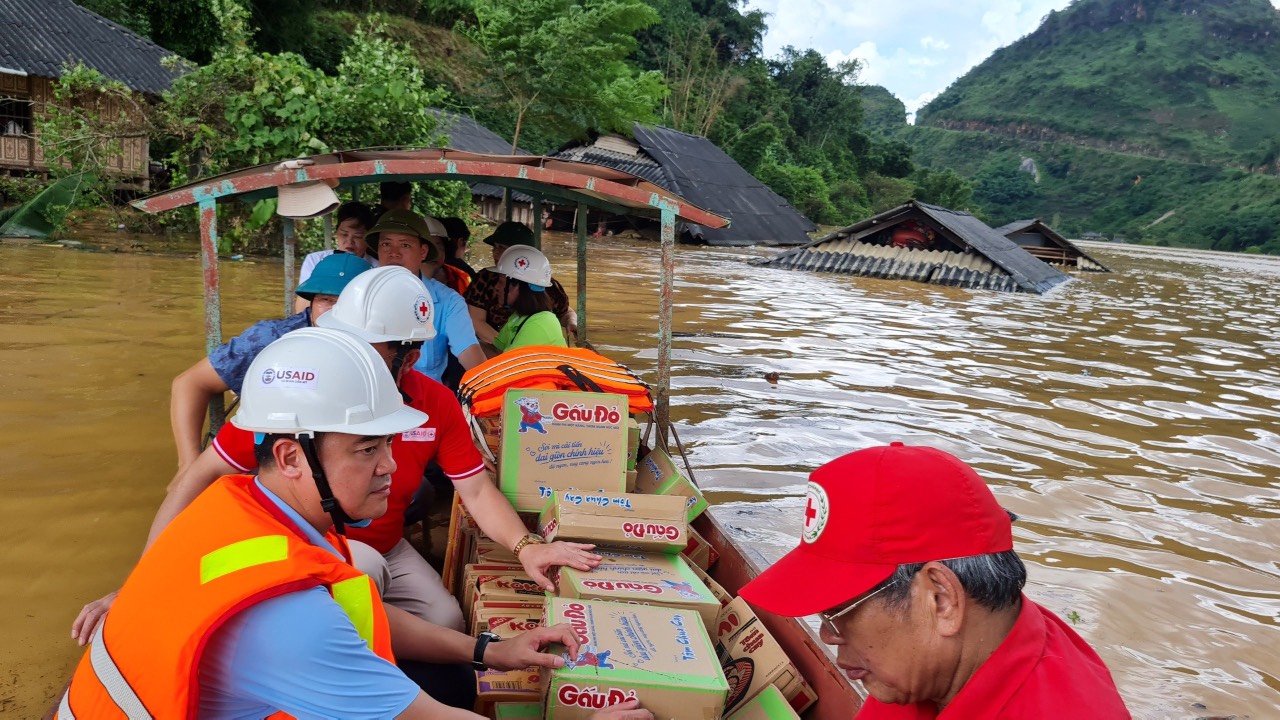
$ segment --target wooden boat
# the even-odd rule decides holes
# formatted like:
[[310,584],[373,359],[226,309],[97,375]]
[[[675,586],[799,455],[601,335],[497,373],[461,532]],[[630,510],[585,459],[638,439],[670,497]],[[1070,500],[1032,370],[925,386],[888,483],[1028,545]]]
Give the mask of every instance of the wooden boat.
[[[675,223],[678,218],[710,227],[725,227],[726,219],[693,206],[667,191],[640,178],[602,166],[533,156],[480,155],[445,149],[387,149],[348,151],[290,161],[287,166],[263,165],[209,178],[134,202],[135,207],[146,212],[158,212],[188,206],[199,206],[207,340],[210,349],[221,343],[220,299],[216,247],[216,203],[233,200],[254,200],[274,196],[278,186],[315,180],[334,181],[341,185],[358,185],[395,180],[446,180],[497,185],[534,195],[536,210],[545,198],[577,206],[579,340],[586,341],[586,250],[587,208],[600,208],[613,213],[660,217],[662,228],[657,380],[655,387],[656,444],[668,447],[672,304],[674,277]],[[818,702],[803,715],[808,720],[850,720],[862,703],[849,680],[835,666],[812,630],[800,620],[761,613],[762,621],[818,695]],[[721,556],[709,575],[733,595],[764,568],[747,548],[739,546],[710,513],[704,513],[693,525]],[[296,238],[291,221],[286,220],[284,244],[285,314],[291,314],[295,272]],[[210,407],[211,425],[216,429],[222,420],[220,402]],[[533,224],[540,237],[540,223]]]

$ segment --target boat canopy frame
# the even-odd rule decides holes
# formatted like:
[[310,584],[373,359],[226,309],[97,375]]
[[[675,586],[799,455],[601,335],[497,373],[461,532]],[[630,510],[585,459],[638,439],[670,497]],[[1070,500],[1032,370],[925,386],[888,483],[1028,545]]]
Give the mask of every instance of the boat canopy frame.
[[[659,445],[666,449],[670,424],[670,385],[676,220],[680,220],[713,228],[728,227],[729,219],[698,207],[657,185],[632,174],[599,165],[540,156],[479,154],[447,148],[382,147],[333,152],[254,166],[206,178],[134,201],[133,207],[151,214],[192,206],[198,207],[205,311],[206,351],[211,352],[222,343],[220,290],[217,249],[217,204],[234,200],[248,203],[277,196],[278,187],[317,180],[355,189],[363,185],[391,181],[454,181],[495,185],[507,189],[508,215],[510,211],[510,191],[525,192],[534,198],[536,238],[540,244],[543,199],[576,207],[575,221],[577,240],[577,306],[580,342],[587,343],[587,215],[589,209],[661,220],[661,246],[658,344],[655,413]],[[293,219],[283,218],[284,315],[292,314],[296,274],[297,239]],[[226,420],[222,395],[209,404],[210,427],[213,432]],[[326,247],[331,247],[332,225],[330,216],[325,216]]]

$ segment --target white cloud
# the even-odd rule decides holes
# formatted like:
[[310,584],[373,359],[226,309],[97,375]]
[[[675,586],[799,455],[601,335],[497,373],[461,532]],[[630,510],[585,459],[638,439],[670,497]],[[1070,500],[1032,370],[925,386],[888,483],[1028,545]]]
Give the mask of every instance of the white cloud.
[[937,39],[931,36],[926,36],[920,39],[920,45],[926,49],[941,50],[946,50],[950,48],[950,44],[943,40]]
[[858,83],[872,85],[879,85],[885,82],[890,63],[880,54],[876,43],[872,41],[866,41],[846,53],[838,50],[830,52],[826,55],[826,62],[833,67],[840,63],[850,59],[857,59],[859,63]]

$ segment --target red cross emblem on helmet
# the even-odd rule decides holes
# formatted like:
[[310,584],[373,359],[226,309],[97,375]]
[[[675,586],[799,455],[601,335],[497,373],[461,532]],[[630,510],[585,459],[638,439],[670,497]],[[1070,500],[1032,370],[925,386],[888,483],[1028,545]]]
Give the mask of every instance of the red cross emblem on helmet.
[[522,270],[529,268],[529,262],[528,258],[524,256],[519,256],[521,257],[516,258],[515,263],[516,268]]
[[431,321],[431,313],[432,307],[430,302],[425,295],[419,295],[415,301],[413,308],[416,319],[420,322],[425,324]]

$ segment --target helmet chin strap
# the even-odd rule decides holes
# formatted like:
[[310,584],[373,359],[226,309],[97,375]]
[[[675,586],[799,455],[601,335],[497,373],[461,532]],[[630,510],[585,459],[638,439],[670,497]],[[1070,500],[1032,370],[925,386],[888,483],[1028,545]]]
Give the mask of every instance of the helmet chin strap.
[[345,525],[351,525],[359,527],[361,522],[349,516],[341,506],[334,496],[319,460],[314,441],[314,437],[310,435],[302,435],[297,438],[311,469],[314,481],[320,496],[322,509],[328,513],[333,521],[337,534],[345,535]]

